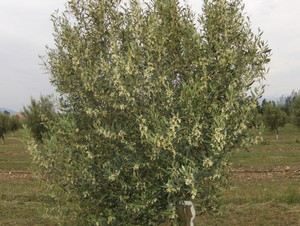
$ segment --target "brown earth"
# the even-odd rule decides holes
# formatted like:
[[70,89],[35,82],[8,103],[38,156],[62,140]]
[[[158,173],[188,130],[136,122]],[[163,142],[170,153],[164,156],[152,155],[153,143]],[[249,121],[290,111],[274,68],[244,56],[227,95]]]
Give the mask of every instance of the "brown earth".
[[231,168],[230,173],[234,179],[241,180],[260,180],[285,178],[292,179],[300,179],[300,168],[296,167],[285,167],[285,168],[265,169],[244,169],[240,168],[236,169],[232,169]]
[[[248,180],[263,179],[261,180],[270,179],[286,178],[293,179],[300,179],[300,169],[295,167],[287,167],[283,168],[277,168],[268,170],[264,169],[245,169],[241,168],[233,169],[230,170],[230,173],[234,179],[238,179],[243,180],[247,179]],[[6,178],[33,178],[33,173],[29,171],[0,171],[0,179]]]
[[33,176],[32,172],[28,171],[0,171],[0,180],[3,179],[15,179],[24,178],[22,179],[26,178],[29,179],[33,178]]

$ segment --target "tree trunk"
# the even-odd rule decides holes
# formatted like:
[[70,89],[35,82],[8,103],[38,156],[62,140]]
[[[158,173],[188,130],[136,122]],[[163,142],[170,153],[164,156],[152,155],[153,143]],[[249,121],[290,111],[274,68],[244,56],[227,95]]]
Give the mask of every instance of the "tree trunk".
[[279,129],[276,129],[276,140],[280,139],[279,138]]
[[6,144],[5,143],[4,134],[1,134],[0,137],[2,140],[2,145]]

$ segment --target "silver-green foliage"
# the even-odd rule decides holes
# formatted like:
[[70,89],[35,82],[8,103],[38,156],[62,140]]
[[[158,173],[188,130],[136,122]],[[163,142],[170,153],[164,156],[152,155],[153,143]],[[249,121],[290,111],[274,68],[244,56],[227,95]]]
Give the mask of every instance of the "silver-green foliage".
[[262,110],[263,110],[263,120],[265,124],[269,129],[273,131],[277,131],[277,135],[279,133],[279,129],[280,127],[284,127],[288,120],[287,114],[278,106],[275,105],[270,102],[265,104]]
[[55,117],[55,110],[54,101],[52,97],[48,95],[49,96],[42,96],[37,100],[33,98],[31,98],[31,102],[29,106],[23,107],[23,113],[25,117],[25,123],[28,128],[32,134],[33,138],[38,142],[42,142],[45,135],[46,137],[48,132],[49,134],[49,128],[50,124],[52,124]]
[[294,123],[299,127],[300,127],[300,96],[296,95],[293,97],[292,98],[292,94],[291,97],[288,97],[292,100],[290,106],[291,104],[290,110],[291,108],[291,118]]
[[65,12],[60,15],[53,16],[54,28],[55,48],[49,49],[46,65],[51,75],[51,80],[62,96],[62,105],[67,109],[53,128],[53,136],[40,147],[33,144],[29,147],[35,157],[35,162],[39,165],[55,195],[56,209],[69,220],[75,218],[77,222],[94,225],[157,225],[168,220],[173,223],[176,219],[175,205],[184,200],[196,200],[202,210],[213,208],[213,202],[224,174],[228,160],[228,153],[251,142],[249,128],[252,117],[249,112],[256,107],[256,101],[261,89],[257,88],[251,92],[251,85],[255,82],[260,83],[266,71],[265,65],[269,60],[269,48],[261,39],[261,33],[255,36],[251,31],[249,21],[244,15],[242,2],[238,0],[205,0],[203,11],[196,24],[194,16],[189,7],[180,5],[178,0],[152,0],[140,5],[139,0],[130,0],[128,6],[119,0],[70,0]]

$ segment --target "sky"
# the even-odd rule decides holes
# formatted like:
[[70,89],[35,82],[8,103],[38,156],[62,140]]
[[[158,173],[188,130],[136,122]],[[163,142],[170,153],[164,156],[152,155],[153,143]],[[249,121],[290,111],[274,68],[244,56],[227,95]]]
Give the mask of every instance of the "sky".
[[[0,0],[0,107],[3,107],[18,111],[29,104],[31,96],[36,99],[41,95],[46,95],[55,93],[55,88],[49,83],[49,76],[41,65],[42,61],[39,56],[47,55],[45,45],[53,46],[51,14],[58,9],[63,10],[66,0]],[[246,13],[250,18],[254,33],[257,33],[258,27],[264,32],[263,39],[269,42],[269,46],[272,50],[271,63],[267,66],[271,69],[266,77],[266,88],[264,96],[269,99],[279,98],[282,95],[289,95],[293,90],[297,91],[300,90],[300,51],[300,0],[244,0]],[[201,12],[202,0],[188,0],[195,12]]]

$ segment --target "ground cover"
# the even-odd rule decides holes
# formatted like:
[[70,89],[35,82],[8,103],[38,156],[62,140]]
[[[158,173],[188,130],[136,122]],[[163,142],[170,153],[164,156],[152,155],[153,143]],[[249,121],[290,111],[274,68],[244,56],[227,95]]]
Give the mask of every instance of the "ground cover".
[[[230,185],[228,189],[223,191],[221,195],[221,215],[198,215],[196,219],[196,225],[205,226],[218,225],[223,226],[230,225],[248,226],[255,225],[300,225],[300,130],[296,127],[289,124],[285,128],[281,130],[279,140],[275,140],[275,134],[269,132],[264,135],[264,140],[257,145],[250,148],[250,152],[243,151],[236,153],[232,156],[232,163],[230,177]],[[37,225],[55,225],[44,217],[45,204],[48,197],[44,192],[39,182],[34,177],[30,169],[30,156],[24,149],[24,144],[18,139],[22,136],[21,132],[7,136],[6,145],[0,145],[0,225],[18,225],[22,226]]]
[[275,133],[270,132],[266,132],[263,137],[264,139],[257,145],[250,148],[250,152],[244,151],[236,153],[232,156],[232,163],[230,181],[230,188],[221,193],[221,205],[222,214],[218,216],[214,215],[206,215],[198,216],[196,225],[225,225],[253,226],[260,225],[291,225],[300,226],[300,146],[299,142],[300,138],[300,132],[298,128],[289,123],[285,128],[281,129],[279,139],[275,140]]
[[10,134],[6,139],[5,145],[0,145],[0,226],[12,226],[53,225],[50,221],[44,218],[44,206],[47,196],[44,194],[39,181],[35,180],[31,171],[30,170],[30,165],[31,161],[30,156],[24,149],[24,145],[20,139],[22,130],[14,134]]

